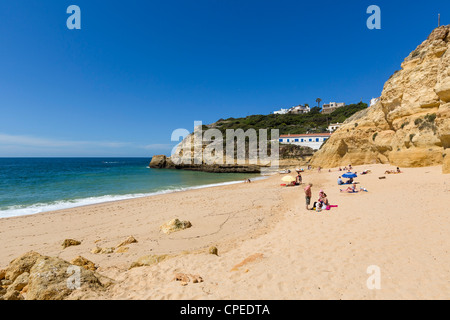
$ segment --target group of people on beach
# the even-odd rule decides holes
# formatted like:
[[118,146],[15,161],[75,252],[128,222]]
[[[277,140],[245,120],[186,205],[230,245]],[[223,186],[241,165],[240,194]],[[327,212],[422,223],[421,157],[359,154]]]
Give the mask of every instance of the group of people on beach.
[[342,179],[342,175],[341,177],[340,175],[337,181],[338,185],[344,185],[353,184],[354,183],[354,179],[353,178],[349,178],[345,183]]
[[320,190],[318,200],[316,201],[311,209],[308,207],[311,205],[312,193],[312,189],[313,185],[314,184],[310,183],[305,187],[304,192],[305,190],[306,208],[307,210],[317,210],[315,211],[320,212],[323,210],[328,210],[330,205],[327,195],[323,190]]
[[[309,183],[304,189],[306,202],[306,210],[315,210],[319,212],[323,210],[329,210],[331,207],[326,193],[322,190],[320,190],[318,200],[314,204],[312,208],[310,208],[311,204],[312,194],[312,190],[313,184]],[[345,189],[340,189],[340,193],[351,193],[368,192],[368,190],[363,187],[357,188],[357,182],[355,182],[353,178],[349,178],[345,183],[342,179],[342,176],[339,176],[338,181],[338,185],[352,185]],[[298,174],[296,178],[295,185],[302,185],[302,178],[301,173],[297,170]],[[384,173],[386,174],[396,174],[403,173],[398,166],[396,170],[389,170]],[[339,167],[339,171],[345,171],[349,172],[352,170],[352,166],[350,165],[343,169]],[[371,170],[364,170],[361,174],[363,175],[371,173]],[[319,173],[321,169],[319,166]]]
[[347,166],[342,169],[343,168],[339,167],[339,171],[345,171],[347,172],[352,171],[352,167],[353,168],[351,164],[349,164],[347,168]]

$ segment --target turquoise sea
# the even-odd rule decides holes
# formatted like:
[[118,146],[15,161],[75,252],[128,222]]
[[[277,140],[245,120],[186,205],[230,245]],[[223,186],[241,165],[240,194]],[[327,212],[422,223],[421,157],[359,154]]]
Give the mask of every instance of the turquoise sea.
[[148,168],[151,158],[0,158],[0,218],[34,214],[38,213],[104,202],[134,198],[146,196],[233,183],[241,183],[244,179],[256,176],[245,174],[221,174],[185,171],[181,170],[161,170]]

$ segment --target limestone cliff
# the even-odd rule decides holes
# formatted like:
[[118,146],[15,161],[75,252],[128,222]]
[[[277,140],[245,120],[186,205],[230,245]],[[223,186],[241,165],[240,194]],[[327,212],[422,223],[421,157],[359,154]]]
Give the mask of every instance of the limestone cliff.
[[345,122],[313,157],[310,163],[315,166],[330,167],[344,166],[349,164],[356,165],[378,163],[389,163],[396,166],[405,167],[415,167],[437,165],[442,164],[444,173],[450,173],[450,30],[450,26],[443,26],[434,30],[424,42],[404,60],[401,66],[401,70],[396,72],[385,84],[380,101],[375,105],[354,115]]

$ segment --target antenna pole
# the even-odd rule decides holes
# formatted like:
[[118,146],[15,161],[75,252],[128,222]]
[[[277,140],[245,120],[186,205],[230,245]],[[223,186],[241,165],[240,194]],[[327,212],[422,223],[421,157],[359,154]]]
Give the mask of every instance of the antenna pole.
[[440,27],[440,14],[438,14],[438,27]]

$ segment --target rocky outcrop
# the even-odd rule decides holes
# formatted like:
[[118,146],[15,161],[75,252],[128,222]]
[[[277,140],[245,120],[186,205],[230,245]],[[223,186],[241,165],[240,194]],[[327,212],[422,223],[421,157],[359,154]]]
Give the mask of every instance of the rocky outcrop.
[[443,173],[450,173],[450,160],[448,154],[450,143],[450,49],[450,26],[443,26],[434,30],[424,42],[403,61],[401,68],[385,83],[380,101],[369,109],[359,112],[347,120],[312,158],[311,164],[315,166],[328,167],[344,166],[349,164],[356,165],[379,163],[389,163],[396,166],[405,167],[414,167],[438,165],[443,165]]
[[14,282],[21,274],[25,273],[29,273],[31,269],[34,265],[38,259],[42,257],[41,254],[31,251],[12,261],[9,266],[5,271],[5,279]]
[[157,156],[153,156],[149,165],[150,168],[155,168],[160,169],[165,168],[168,166],[167,161],[167,157],[164,155],[155,155]]
[[224,164],[208,164],[204,163],[200,164],[188,163],[183,163],[177,164],[173,163],[170,157],[166,157],[165,155],[159,155],[153,157],[150,163],[150,168],[163,169],[178,169],[193,171],[199,171],[213,173],[261,173],[261,167],[257,165],[252,165]]
[[96,273],[90,270],[92,266],[86,269],[87,264],[85,259],[75,259],[83,265],[82,267],[77,266],[59,258],[55,258],[41,255],[35,252],[29,252],[12,261],[4,273],[4,278],[1,283],[3,287],[0,291],[0,300],[61,300],[67,298],[75,289],[102,290],[113,284],[111,280]]

